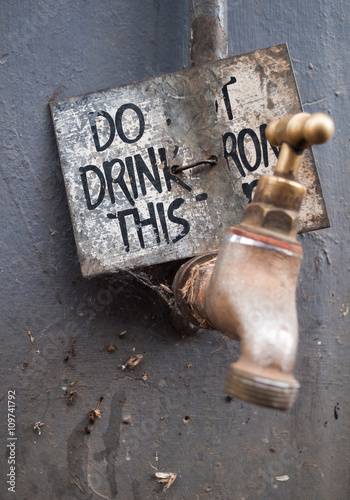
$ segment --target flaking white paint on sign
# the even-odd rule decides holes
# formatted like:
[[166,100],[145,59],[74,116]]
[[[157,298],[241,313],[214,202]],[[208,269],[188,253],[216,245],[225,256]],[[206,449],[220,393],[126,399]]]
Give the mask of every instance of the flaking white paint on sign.
[[[188,257],[217,249],[226,229],[240,220],[260,174],[274,172],[278,151],[267,143],[264,130],[270,120],[302,111],[286,46],[282,45],[204,65],[180,72],[76,97],[51,102],[51,108],[79,257],[83,275],[89,277]],[[312,156],[308,154],[303,163],[299,180],[309,189],[301,216],[303,230],[319,227],[326,214]],[[219,158],[216,166],[202,165],[174,175],[171,166],[184,165],[212,156]]]

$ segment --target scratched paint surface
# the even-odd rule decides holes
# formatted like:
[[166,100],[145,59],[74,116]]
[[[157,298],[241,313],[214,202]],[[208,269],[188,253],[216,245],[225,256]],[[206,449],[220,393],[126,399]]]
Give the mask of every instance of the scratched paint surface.
[[[266,142],[265,127],[270,120],[302,111],[287,48],[284,44],[175,73],[81,96],[50,102],[78,252],[83,275],[87,277],[114,272],[121,268],[132,268],[180,259],[217,249],[225,231],[229,226],[240,221],[259,175],[273,172],[279,153]],[[307,188],[307,195],[302,209],[300,230],[304,231],[326,226],[328,222],[312,155],[305,156],[299,179]],[[171,167],[214,156],[218,158],[217,166],[200,166],[174,175]]]
[[[285,413],[226,398],[224,383],[229,364],[239,358],[240,344],[212,331],[181,339],[169,324],[169,312],[153,292],[130,276],[81,279],[53,128],[47,104],[53,94],[63,98],[179,70],[187,65],[188,0],[169,2],[135,0],[131,2],[117,0],[73,2],[68,0],[0,1],[1,48],[0,60],[1,196],[0,296],[1,456],[0,498],[6,500],[103,500],[233,500],[350,500],[350,310],[349,249],[350,245],[349,86],[350,2],[304,2],[239,0],[229,1],[229,56],[287,41],[305,111],[328,113],[337,123],[334,138],[324,145],[313,148],[332,227],[300,235],[304,253],[297,293],[300,339],[295,375],[301,386],[294,408]],[[8,456],[6,451],[8,410],[6,402],[8,390],[16,390],[16,493],[7,492]],[[178,473],[177,480],[165,493],[154,477],[157,471]],[[103,396],[101,419],[97,419],[91,434],[85,433],[89,413]],[[122,371],[121,366],[134,354],[145,355],[135,370]],[[77,390],[74,405],[68,405],[70,390]],[[37,421],[44,422],[40,436],[33,426]],[[282,482],[274,478],[287,475],[290,480]],[[116,346],[114,353],[106,350],[111,344]],[[76,357],[71,356],[74,339]],[[36,340],[31,344],[28,330]]]

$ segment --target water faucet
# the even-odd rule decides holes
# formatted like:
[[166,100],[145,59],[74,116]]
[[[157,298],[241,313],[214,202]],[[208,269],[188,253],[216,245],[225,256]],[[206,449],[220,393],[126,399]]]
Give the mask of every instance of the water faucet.
[[230,337],[241,341],[241,357],[230,365],[225,388],[228,394],[257,404],[285,410],[291,407],[297,395],[299,384],[293,374],[297,352],[298,334],[298,322],[295,298],[298,274],[302,258],[302,247],[296,238],[299,222],[299,213],[306,189],[296,180],[304,149],[326,141],[333,135],[334,123],[327,115],[320,113],[301,113],[270,122],[266,130],[266,137],[273,146],[281,146],[274,175],[261,175],[255,190],[252,202],[247,206],[242,222],[228,229],[218,252],[201,255],[185,263],[176,274],[173,285],[173,289],[178,308],[190,323],[200,327],[218,330]]

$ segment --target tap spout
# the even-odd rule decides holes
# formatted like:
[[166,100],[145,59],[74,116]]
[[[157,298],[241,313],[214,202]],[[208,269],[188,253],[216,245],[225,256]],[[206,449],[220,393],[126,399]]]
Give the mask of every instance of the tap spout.
[[299,244],[257,234],[237,225],[228,231],[221,246],[217,261],[205,295],[205,308],[207,316],[214,327],[230,337],[241,341],[241,355],[238,361],[230,365],[226,383],[226,390],[230,395],[259,404],[284,409],[289,408],[294,402],[299,386],[293,375],[298,343],[298,323],[295,299],[297,279],[302,257],[302,250]]

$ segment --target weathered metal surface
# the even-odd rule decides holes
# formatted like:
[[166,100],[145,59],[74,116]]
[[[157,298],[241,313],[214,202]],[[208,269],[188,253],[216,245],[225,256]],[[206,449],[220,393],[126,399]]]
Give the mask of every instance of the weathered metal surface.
[[[281,45],[172,74],[74,98],[51,102],[51,107],[82,272],[86,277],[184,258],[217,249],[228,226],[240,221],[257,179],[261,173],[272,173],[276,162],[277,150],[268,145],[265,136],[266,125],[269,121],[301,110],[296,86],[286,45]],[[301,215],[301,230],[309,230],[325,226],[326,215],[313,160],[309,154],[304,161],[300,179],[308,192]],[[171,165],[184,165],[193,161],[210,158],[213,154],[219,158],[215,167],[200,167],[175,175],[171,172]]]

